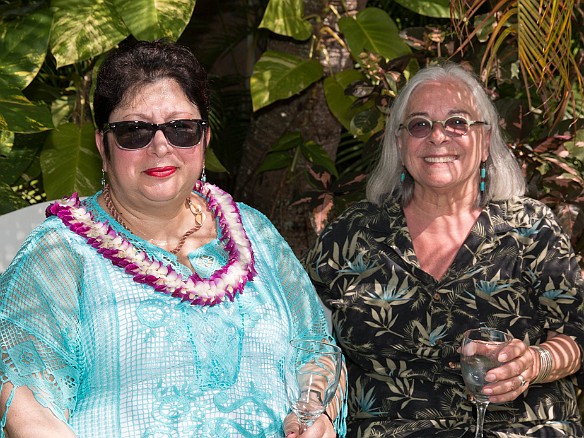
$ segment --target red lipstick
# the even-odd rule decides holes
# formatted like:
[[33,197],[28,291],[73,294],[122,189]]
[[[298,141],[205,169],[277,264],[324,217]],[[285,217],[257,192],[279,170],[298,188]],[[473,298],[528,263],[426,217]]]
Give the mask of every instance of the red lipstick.
[[175,173],[176,171],[176,167],[172,166],[167,166],[163,167],[157,167],[148,169],[144,171],[147,175],[160,178],[164,178],[169,176]]

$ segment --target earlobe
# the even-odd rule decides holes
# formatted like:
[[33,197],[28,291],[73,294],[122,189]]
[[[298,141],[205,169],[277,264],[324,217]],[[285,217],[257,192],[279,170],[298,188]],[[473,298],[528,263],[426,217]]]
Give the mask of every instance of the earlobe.
[[482,155],[482,161],[486,161],[488,158],[490,154],[489,153],[490,147],[491,133],[492,132],[488,131],[484,134],[485,136],[484,147]]
[[96,129],[95,134],[95,143],[102,160],[102,165],[103,169],[107,171],[107,161],[105,153],[104,140],[104,133]]

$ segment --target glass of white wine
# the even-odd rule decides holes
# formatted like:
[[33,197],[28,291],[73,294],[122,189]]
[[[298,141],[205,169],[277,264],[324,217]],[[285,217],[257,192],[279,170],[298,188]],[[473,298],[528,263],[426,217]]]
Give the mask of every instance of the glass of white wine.
[[292,410],[296,415],[300,423],[300,434],[314,423],[319,416],[323,413],[335,394],[340,378],[342,363],[341,349],[337,346],[324,340],[316,339],[295,339],[290,342],[290,355],[286,372],[286,390],[289,403]]
[[489,370],[499,367],[502,363],[497,360],[498,355],[502,348],[509,344],[513,338],[507,333],[492,328],[484,327],[468,330],[464,334],[461,346],[461,367],[463,379],[467,389],[473,396],[476,402],[477,412],[477,420],[475,438],[482,438],[485,413],[489,403],[489,397],[483,394],[483,387],[488,383],[494,383],[485,381],[485,377]]

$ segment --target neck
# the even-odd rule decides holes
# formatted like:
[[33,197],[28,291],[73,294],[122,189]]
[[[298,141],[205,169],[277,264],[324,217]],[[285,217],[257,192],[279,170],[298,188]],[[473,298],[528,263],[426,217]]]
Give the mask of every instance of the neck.
[[410,211],[414,211],[418,214],[429,217],[446,216],[453,216],[464,215],[479,210],[476,206],[477,193],[474,190],[467,194],[453,194],[451,189],[444,193],[420,189],[414,191],[414,195],[411,201],[407,207]]
[[[168,219],[158,220],[157,216],[147,216],[142,220],[135,215],[129,214],[129,210],[123,210],[125,215],[121,213],[114,195],[112,195],[109,185],[106,185],[102,194],[103,200],[105,207],[112,217],[122,226],[133,234],[146,240],[174,254],[178,254],[186,241],[190,236],[201,228],[205,219],[205,214],[199,203],[192,202],[190,197],[186,199],[175,215],[175,217],[179,222],[176,227],[170,225]],[[179,236],[183,229],[183,234]]]

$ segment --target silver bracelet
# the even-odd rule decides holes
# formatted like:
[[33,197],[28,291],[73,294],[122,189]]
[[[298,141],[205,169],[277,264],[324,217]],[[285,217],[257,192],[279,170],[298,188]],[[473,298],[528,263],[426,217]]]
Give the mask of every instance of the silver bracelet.
[[553,369],[553,358],[550,351],[544,347],[538,346],[531,346],[534,350],[538,352],[540,359],[540,368],[539,373],[536,377],[530,384],[535,384],[540,383],[546,380],[550,376]]

